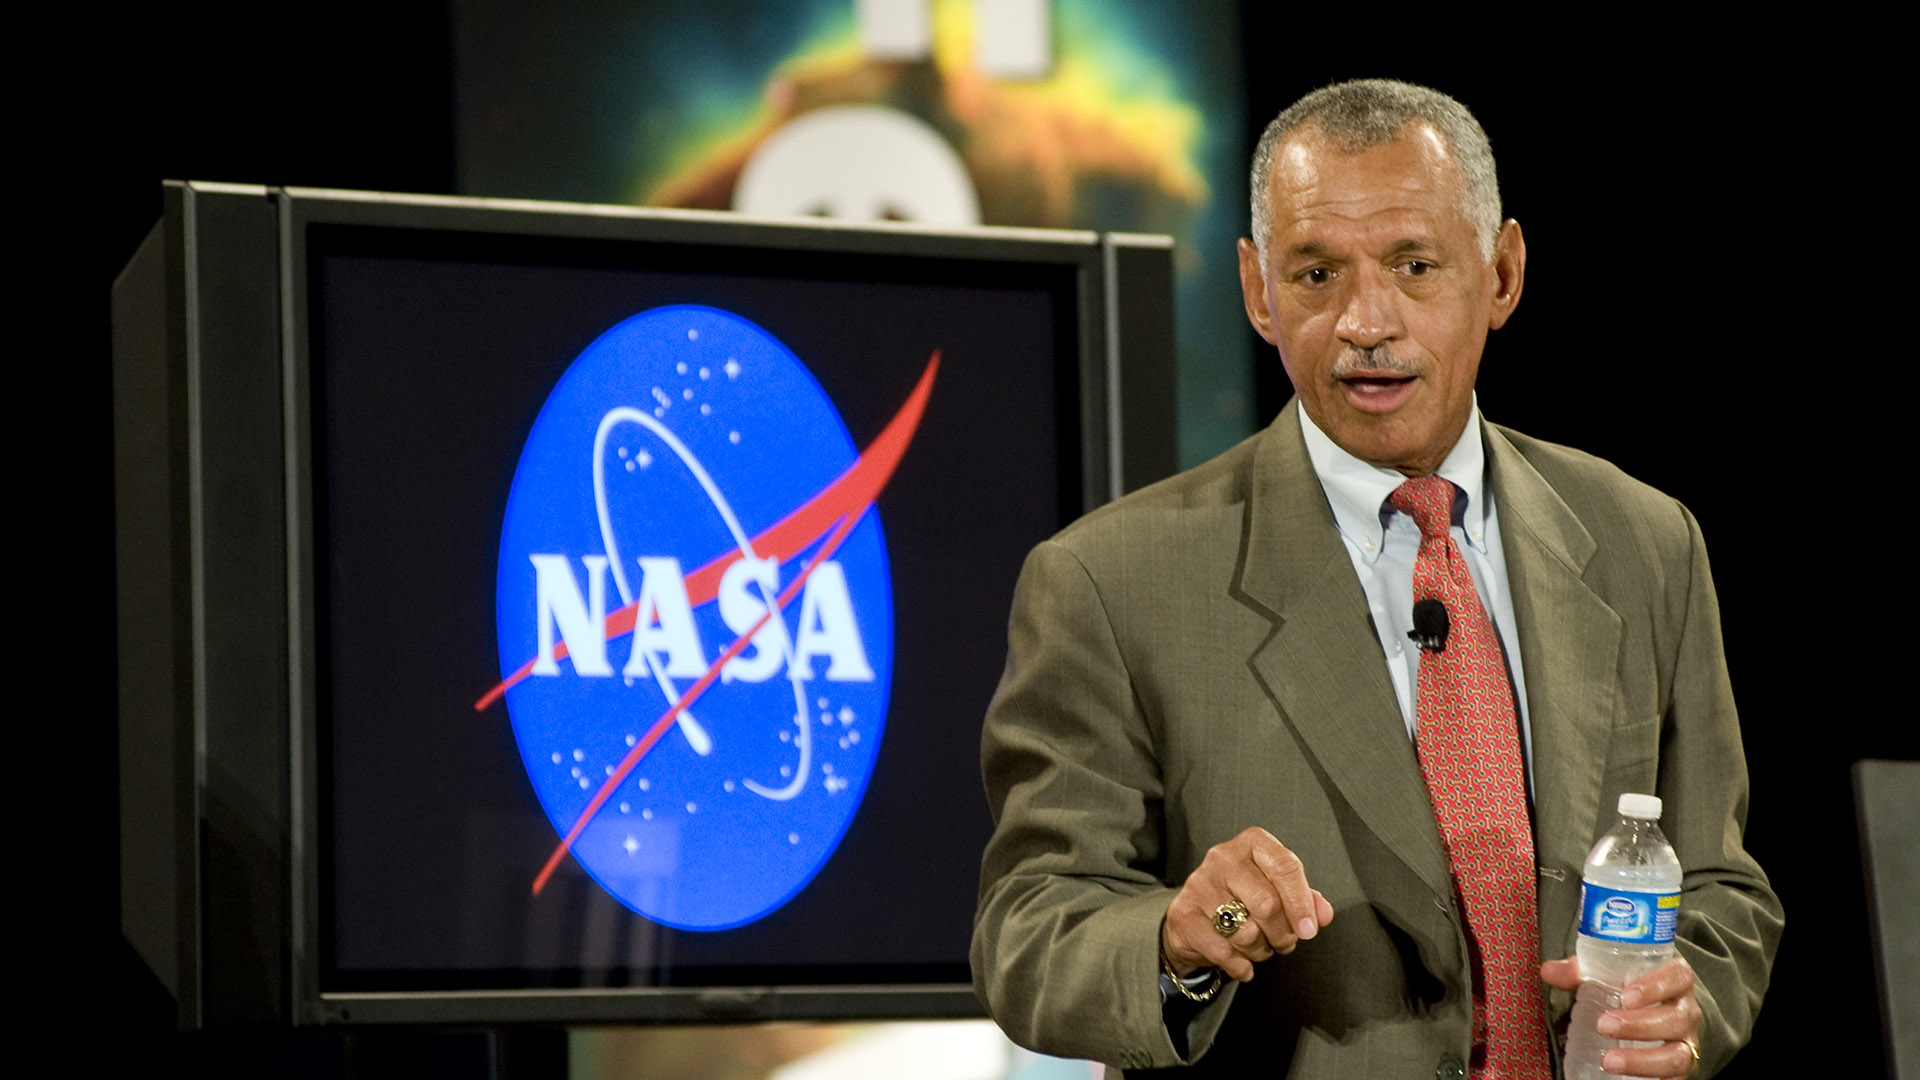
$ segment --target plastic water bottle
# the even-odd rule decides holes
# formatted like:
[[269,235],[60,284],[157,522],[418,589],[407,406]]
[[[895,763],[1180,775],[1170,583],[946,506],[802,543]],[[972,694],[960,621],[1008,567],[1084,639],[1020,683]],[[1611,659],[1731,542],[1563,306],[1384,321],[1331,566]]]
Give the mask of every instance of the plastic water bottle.
[[1601,1059],[1606,1049],[1655,1047],[1661,1044],[1605,1038],[1598,1033],[1596,1023],[1603,1012],[1620,1008],[1620,992],[1626,983],[1655,969],[1674,955],[1674,934],[1678,913],[1682,870],[1674,850],[1658,826],[1663,802],[1656,796],[1624,793],[1618,800],[1619,822],[1595,843],[1583,869],[1582,904],[1576,952],[1583,981],[1577,993],[1566,1046],[1565,1071],[1566,1080],[1595,1080],[1613,1075],[1602,1072]]

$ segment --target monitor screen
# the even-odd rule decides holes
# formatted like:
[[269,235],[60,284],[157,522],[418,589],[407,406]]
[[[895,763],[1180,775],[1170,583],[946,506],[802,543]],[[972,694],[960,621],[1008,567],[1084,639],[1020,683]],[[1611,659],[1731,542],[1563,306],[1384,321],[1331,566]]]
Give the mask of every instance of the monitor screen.
[[979,723],[1003,662],[1005,617],[1024,552],[1081,510],[1079,272],[1073,263],[973,260],[311,224],[306,235],[317,702],[320,972],[322,992],[964,982],[979,853],[991,828],[976,772]]

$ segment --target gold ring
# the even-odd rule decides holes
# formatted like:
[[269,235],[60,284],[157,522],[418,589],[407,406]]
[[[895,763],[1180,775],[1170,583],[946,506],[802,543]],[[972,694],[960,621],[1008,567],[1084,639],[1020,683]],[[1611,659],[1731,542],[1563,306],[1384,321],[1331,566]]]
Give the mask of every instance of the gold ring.
[[1232,899],[1216,908],[1214,914],[1213,927],[1222,937],[1231,937],[1249,921],[1249,911],[1245,904],[1237,899]]
[[1697,1071],[1701,1063],[1701,1053],[1699,1047],[1691,1040],[1683,1040],[1683,1045],[1688,1049],[1692,1056],[1693,1062],[1687,1074],[1690,1076]]

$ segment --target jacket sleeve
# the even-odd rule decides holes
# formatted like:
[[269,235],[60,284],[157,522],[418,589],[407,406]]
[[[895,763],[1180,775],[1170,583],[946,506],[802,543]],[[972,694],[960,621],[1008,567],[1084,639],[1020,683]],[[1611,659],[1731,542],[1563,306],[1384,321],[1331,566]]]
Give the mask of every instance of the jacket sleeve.
[[1662,727],[1658,789],[1665,807],[1663,826],[1676,848],[1684,870],[1681,912],[1675,937],[1680,951],[1696,971],[1696,995],[1704,1013],[1701,1031],[1702,1076],[1720,1070],[1751,1035],[1783,927],[1783,910],[1762,869],[1744,849],[1742,838],[1747,815],[1748,781],[1739,725],[1726,666],[1716,594],[1698,524],[1683,508],[1690,558],[1684,614]]
[[[971,955],[976,992],[1013,1041],[1043,1053],[1098,1060],[1127,1069],[1181,1063],[1163,1022],[1159,989],[1159,928],[1174,891],[1163,882],[1162,781],[1151,734],[1097,584],[1074,553],[1053,541],[1032,552],[1021,574],[1010,625],[1008,665],[985,720],[982,769],[996,827],[986,852]],[[1225,1011],[1232,985],[1189,1028],[1193,1053],[1205,1050]]]

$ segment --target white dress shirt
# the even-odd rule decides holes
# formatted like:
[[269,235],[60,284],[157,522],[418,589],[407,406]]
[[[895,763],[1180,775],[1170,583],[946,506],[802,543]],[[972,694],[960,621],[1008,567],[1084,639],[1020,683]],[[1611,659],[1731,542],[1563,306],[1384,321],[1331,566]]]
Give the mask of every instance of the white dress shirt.
[[[1307,454],[1331,506],[1337,527],[1364,592],[1410,738],[1416,729],[1415,702],[1420,651],[1407,636],[1413,627],[1412,573],[1421,535],[1413,520],[1385,503],[1387,496],[1407,478],[1398,472],[1366,463],[1337,446],[1301,409],[1300,417]],[[1493,493],[1486,480],[1486,462],[1477,397],[1465,430],[1436,472],[1456,486],[1465,497],[1456,496],[1451,534],[1465,557],[1483,608],[1489,612],[1504,652],[1518,708],[1522,755],[1532,793],[1531,742],[1524,675],[1513,629],[1516,624]]]

